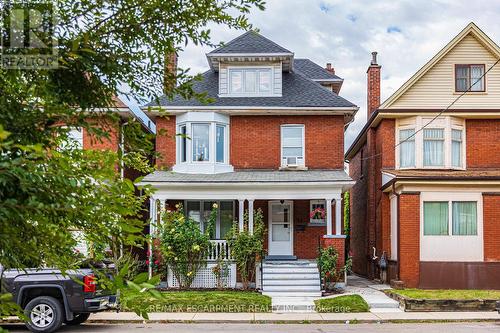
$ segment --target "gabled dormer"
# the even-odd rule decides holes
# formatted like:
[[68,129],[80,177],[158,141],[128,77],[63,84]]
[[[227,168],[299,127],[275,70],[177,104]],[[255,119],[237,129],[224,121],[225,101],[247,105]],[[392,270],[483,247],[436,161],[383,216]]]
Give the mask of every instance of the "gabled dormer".
[[210,66],[218,75],[219,79],[219,97],[282,97],[282,72],[292,72],[294,62],[293,60],[294,54],[290,51],[280,46],[272,41],[253,31],[249,31],[207,54],[207,58]]

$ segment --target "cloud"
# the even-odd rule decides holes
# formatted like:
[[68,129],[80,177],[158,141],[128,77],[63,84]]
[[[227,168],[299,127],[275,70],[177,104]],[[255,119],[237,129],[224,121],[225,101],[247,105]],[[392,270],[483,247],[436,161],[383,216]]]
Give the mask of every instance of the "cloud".
[[[352,1],[330,0],[267,0],[266,11],[253,11],[250,15],[250,21],[258,28],[263,35],[295,53],[296,57],[309,58],[322,66],[331,61],[337,74],[345,80],[340,95],[361,107],[355,119],[346,132],[346,148],[350,145],[366,121],[366,70],[371,59],[371,51],[379,51],[378,61],[382,66],[382,101],[388,97],[472,20],[495,41],[500,41],[500,26],[498,22],[500,1],[476,0],[473,5],[467,0],[399,1],[389,0],[362,0]],[[179,67],[190,67],[193,72],[203,72],[209,67],[204,54],[211,49],[204,47],[188,45],[180,55]],[[243,32],[214,25],[211,27],[213,42],[228,41]],[[390,32],[390,27],[400,30]]]

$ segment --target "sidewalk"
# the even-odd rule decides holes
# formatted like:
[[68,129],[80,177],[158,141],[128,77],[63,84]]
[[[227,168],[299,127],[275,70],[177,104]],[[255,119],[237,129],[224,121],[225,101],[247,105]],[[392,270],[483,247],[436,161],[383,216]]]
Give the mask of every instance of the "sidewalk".
[[[345,323],[346,321],[371,322],[430,321],[500,321],[500,315],[496,312],[386,312],[375,313],[369,312],[364,313],[150,313],[148,323],[155,323],[171,322],[184,323],[299,323],[303,322],[326,323]],[[89,319],[89,322],[104,322],[109,323],[132,322],[143,322],[144,319],[131,312],[122,312],[118,313],[110,312],[103,312],[92,315]]]

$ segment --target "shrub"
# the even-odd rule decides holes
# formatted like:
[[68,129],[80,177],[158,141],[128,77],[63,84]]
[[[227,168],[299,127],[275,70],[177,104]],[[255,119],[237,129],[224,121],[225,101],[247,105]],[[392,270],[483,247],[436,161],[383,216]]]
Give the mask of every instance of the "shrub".
[[217,215],[217,206],[215,203],[211,212],[206,230],[203,233],[200,229],[199,223],[185,216],[181,205],[176,206],[178,210],[164,212],[162,218],[163,222],[160,227],[161,231],[161,248],[162,258],[165,264],[172,270],[173,274],[177,280],[181,289],[189,288],[199,270],[206,266],[206,255],[210,245],[210,237]]
[[334,247],[330,246],[325,248],[321,248],[319,252],[318,264],[320,268],[320,274],[326,290],[332,282],[333,283],[337,281],[339,273],[337,269],[337,264],[339,255],[337,251]]
[[244,214],[244,229],[240,232],[237,224],[235,223],[226,237],[231,249],[232,257],[235,261],[243,283],[243,289],[248,289],[250,281],[254,280],[255,274],[255,264],[262,258],[264,251],[263,246],[265,230],[262,211],[260,209],[254,212],[254,224],[253,233],[250,233],[248,229],[248,212]]

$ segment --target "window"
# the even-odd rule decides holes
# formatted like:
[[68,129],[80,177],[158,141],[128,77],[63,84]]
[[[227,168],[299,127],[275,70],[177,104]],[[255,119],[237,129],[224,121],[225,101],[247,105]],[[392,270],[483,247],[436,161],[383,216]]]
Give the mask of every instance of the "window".
[[217,125],[216,128],[216,162],[221,163],[225,163],[224,158],[225,152],[224,154],[225,148],[225,126]]
[[207,230],[209,217],[214,203],[217,203],[218,207],[218,213],[216,222],[214,226],[214,232],[216,233],[210,235],[211,239],[225,239],[226,235],[231,228],[234,222],[234,201],[187,201],[185,205],[186,209],[186,216],[198,222],[202,231]]
[[460,64],[455,66],[455,90],[458,92],[463,92],[468,91],[470,86],[470,91],[481,92],[485,91],[485,77],[483,76],[485,71],[485,65],[464,65]]
[[187,149],[186,151],[187,145],[187,138],[186,125],[182,125],[181,127],[180,125],[180,161],[182,162],[186,162],[187,158]]
[[[322,209],[326,211],[325,200],[310,200],[310,212],[314,212],[313,211],[318,208]],[[310,223],[322,224],[326,223],[325,219],[314,219],[310,218]]]
[[452,202],[452,235],[477,235],[477,202],[457,202]]
[[272,90],[272,72],[271,68],[243,68],[239,69],[233,68],[235,69],[229,69],[229,88],[230,94],[246,94],[250,95],[271,94]]
[[281,127],[281,146],[282,162],[282,166],[304,166],[304,125],[286,125]]
[[399,131],[400,141],[400,165],[402,168],[415,167],[415,129],[404,129]]
[[424,166],[444,166],[444,129],[424,129]]
[[414,116],[416,117],[401,118],[396,120],[396,124],[397,130],[395,131],[396,147],[396,167],[403,169],[413,168],[444,169],[466,169],[466,154],[465,119],[449,116],[442,116],[435,119],[429,116]]
[[450,228],[449,224],[451,220],[451,235],[455,236],[472,235],[477,235],[477,201],[426,201],[423,203],[424,215],[424,235],[442,235],[446,236],[450,235]]
[[210,133],[210,124],[193,124],[192,126],[193,156],[193,161],[209,161],[210,139],[209,141]]
[[452,166],[455,167],[462,167],[462,130],[452,129],[451,137],[452,143]]
[[[71,128],[67,133],[66,141],[65,142],[61,142],[60,147],[60,149],[83,149],[83,129],[78,127],[79,128]],[[64,128],[68,129],[68,126]]]
[[448,235],[448,202],[424,202],[424,235]]

